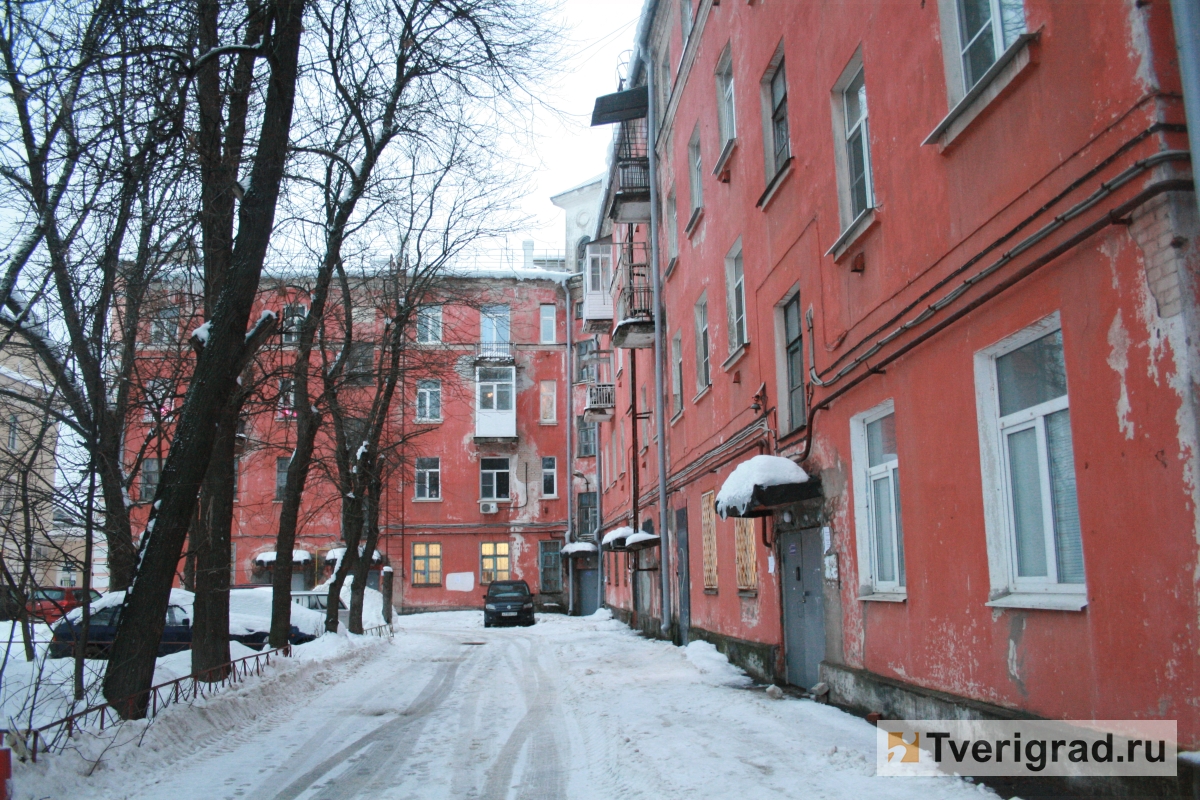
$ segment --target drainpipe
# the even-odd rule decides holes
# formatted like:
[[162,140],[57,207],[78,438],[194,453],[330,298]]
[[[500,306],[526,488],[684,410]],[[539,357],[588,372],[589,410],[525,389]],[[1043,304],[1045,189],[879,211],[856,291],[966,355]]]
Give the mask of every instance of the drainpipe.
[[671,625],[670,578],[667,517],[666,445],[664,428],[665,410],[663,382],[664,360],[664,339],[658,235],[659,227],[656,150],[656,99],[653,64],[643,48],[643,62],[647,78],[648,109],[647,114],[647,132],[650,190],[651,221],[650,225],[651,243],[651,265],[654,323],[654,370],[656,449],[658,492],[660,550],[661,610],[660,632],[664,638],[669,638]]
[[[1184,98],[1189,145],[1193,158],[1193,183],[1200,183],[1196,180],[1197,160],[1196,155],[1200,153],[1200,0],[1171,0],[1174,32]],[[1194,197],[1194,201],[1200,206],[1200,197]]]
[[[572,444],[573,427],[575,423],[574,410],[575,393],[573,375],[573,329],[574,323],[573,302],[568,278],[562,284],[565,296],[566,318],[566,356],[565,360],[566,370],[565,380],[566,432],[566,463],[567,467],[564,477],[568,484],[567,501],[567,527],[565,539],[568,543],[574,539],[574,521],[573,510],[575,494],[574,489],[574,460]],[[573,599],[574,585],[570,578],[573,573],[569,568],[568,587],[568,597]],[[568,599],[568,615],[573,600]]]
[[598,609],[603,608],[605,604],[605,591],[604,587],[605,571],[604,561],[600,532],[603,528],[603,460],[602,456],[603,450],[599,445],[599,426],[596,422],[595,450],[596,470],[596,479],[597,483],[596,492],[597,539],[596,543],[598,556]]

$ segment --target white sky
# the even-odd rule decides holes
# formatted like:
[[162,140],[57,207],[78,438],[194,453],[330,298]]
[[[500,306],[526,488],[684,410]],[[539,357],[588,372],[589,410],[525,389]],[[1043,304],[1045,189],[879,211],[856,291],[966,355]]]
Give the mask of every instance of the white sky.
[[537,250],[561,251],[564,247],[564,213],[550,203],[549,198],[602,172],[607,148],[611,137],[611,126],[588,127],[595,97],[617,91],[618,65],[628,61],[643,0],[563,0],[559,13],[566,33],[563,45],[569,57],[556,84],[547,88],[546,104],[560,112],[559,116],[540,110],[535,114],[535,129],[538,133],[535,157],[541,164],[530,180],[531,192],[522,205],[522,210],[534,219],[528,231],[510,238],[506,246],[519,252],[522,239],[533,239]]

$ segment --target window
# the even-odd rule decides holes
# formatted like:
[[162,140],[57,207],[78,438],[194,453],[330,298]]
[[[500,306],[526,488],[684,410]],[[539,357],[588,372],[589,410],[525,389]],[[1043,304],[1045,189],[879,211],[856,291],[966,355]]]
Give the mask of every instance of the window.
[[588,422],[581,416],[577,418],[578,444],[577,456],[581,457],[588,457],[596,455],[596,423]]
[[611,245],[606,244],[589,245],[587,249],[588,269],[588,285],[587,290],[591,292],[608,293],[611,288],[612,274],[611,257]]
[[419,308],[417,314],[417,343],[440,343],[442,339],[442,305],[427,305]]
[[343,424],[343,432],[345,440],[345,445],[348,450],[356,450],[361,446],[366,443],[368,432],[368,421],[364,418],[349,417],[344,419]]
[[595,359],[597,347],[595,338],[590,338],[575,343],[576,355],[577,383],[588,383],[595,382],[597,378],[597,365]]
[[783,312],[787,390],[787,405],[789,429],[794,430],[806,424],[804,372],[802,349],[802,336],[799,294],[785,304]]
[[664,45],[661,50],[657,62],[656,93],[656,122],[661,126],[665,118],[671,95],[672,80],[671,54],[669,45]]
[[297,344],[300,339],[300,331],[307,314],[306,306],[296,303],[285,305],[283,312],[282,339],[284,344]]
[[677,215],[677,206],[675,194],[673,191],[667,198],[667,204],[665,216],[667,229],[667,253],[669,259],[676,259],[679,253]]
[[716,514],[714,500],[714,492],[708,491],[701,495],[703,576],[705,591],[716,591],[718,587],[716,524]]
[[694,220],[695,212],[703,206],[702,186],[703,170],[700,143],[700,130],[698,125],[694,130],[688,146],[689,185],[691,196],[691,207]]
[[855,478],[856,494],[861,489],[865,503],[858,504],[865,515],[867,538],[870,558],[868,575],[872,592],[903,592],[906,585],[895,420],[893,407],[890,403],[857,419],[854,425],[854,434],[861,440],[857,452],[856,469],[863,471],[861,482]]
[[167,378],[154,378],[148,382],[146,390],[146,407],[144,417],[146,421],[162,420],[171,415],[174,409],[175,397],[175,385],[173,381]]
[[1081,595],[1073,607],[1080,609],[1085,578],[1062,332],[1057,314],[977,356],[976,368],[985,488],[996,493],[1000,513],[988,520],[989,548],[1007,568],[1006,574],[992,576],[992,599],[1015,593],[1063,593]]
[[540,343],[547,344],[552,344],[557,342],[557,331],[556,306],[549,304],[542,304],[540,308]]
[[716,73],[718,120],[722,149],[732,139],[736,136],[736,124],[734,98],[734,86],[731,51],[728,45],[718,62]]
[[555,380],[540,381],[539,393],[540,413],[540,422],[545,423],[552,423],[556,422],[556,411],[557,407],[556,400],[556,394],[557,384]]
[[557,476],[556,457],[542,457],[542,496],[545,498],[557,497]]
[[682,393],[683,377],[682,332],[676,332],[671,342],[671,379],[672,401],[672,413],[676,414],[682,411],[683,405],[683,397]]
[[791,155],[790,150],[786,77],[784,63],[781,59],[767,81],[767,92],[769,124],[767,141],[768,179],[778,173]]
[[479,368],[478,373],[478,409],[489,411],[513,411],[513,368],[509,367],[502,368]]
[[736,254],[726,258],[727,303],[728,323],[728,347],[731,355],[747,343],[745,292],[742,251],[740,241],[736,246]]
[[19,445],[19,422],[17,414],[11,413],[8,419],[8,434],[7,438],[8,448],[10,452],[16,452]]
[[701,300],[696,305],[694,309],[695,325],[696,357],[696,378],[697,390],[701,391],[711,383],[710,370],[710,360],[708,330],[708,312],[706,296],[702,296]]
[[417,542],[413,544],[412,557],[412,586],[436,586],[441,584],[441,543],[432,543]]
[[172,344],[178,337],[180,314],[179,306],[169,306],[156,311],[150,322],[149,337],[149,344],[163,346]]
[[648,403],[647,388],[644,384],[641,388],[641,408],[646,409],[638,414],[641,419],[641,435],[640,448],[643,452],[649,447],[650,441],[650,437],[649,433],[651,421],[652,412]]
[[577,495],[578,501],[578,539],[593,539],[599,526],[599,518],[596,492],[582,492]]
[[437,380],[417,380],[417,403],[416,416],[418,422],[430,422],[441,421],[441,382]]
[[685,46],[691,34],[693,25],[693,19],[692,0],[680,0],[680,18],[682,38]]
[[510,562],[509,553],[509,542],[483,542],[481,546],[481,569],[480,584],[486,584],[496,581],[504,581],[509,579]]
[[583,320],[583,301],[574,301],[574,318],[577,320]]
[[506,501],[510,499],[509,470],[510,463],[508,457],[502,458],[481,458],[481,499]]
[[294,418],[297,414],[295,408],[295,402],[294,379],[287,378],[279,380],[278,416],[281,418]]
[[1005,50],[1014,43],[1025,30],[1023,0],[957,0],[957,14],[959,47],[962,69],[963,94],[970,91]]
[[845,84],[839,88],[841,119],[843,123],[843,149],[846,168],[845,187],[848,214],[844,221],[843,229],[848,229],[854,221],[874,205],[870,157],[867,100],[863,70],[860,61]]
[[352,342],[349,346],[345,368],[346,382],[351,385],[362,386],[369,385],[373,379],[374,361],[374,345],[370,342]]
[[484,355],[491,354],[508,354],[510,341],[510,313],[508,305],[485,305],[481,311],[481,351]]
[[143,458],[142,466],[141,499],[146,502],[151,499],[157,490],[160,481],[162,466],[165,459],[153,457]]
[[440,499],[440,457],[417,457],[415,463],[415,499]]
[[541,593],[558,593],[563,591],[561,549],[562,543],[558,540],[548,540],[539,542],[540,588]]
[[276,459],[276,470],[275,501],[282,501],[285,495],[287,483],[287,475],[291,460],[290,457],[280,457]]
[[757,591],[758,585],[757,565],[755,547],[755,523],[753,518],[736,518],[734,527],[736,578],[738,591]]

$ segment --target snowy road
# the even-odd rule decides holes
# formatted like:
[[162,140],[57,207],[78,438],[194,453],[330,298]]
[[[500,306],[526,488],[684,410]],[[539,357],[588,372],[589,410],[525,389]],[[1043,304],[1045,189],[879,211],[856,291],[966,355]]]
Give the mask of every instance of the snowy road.
[[480,613],[454,612],[401,618],[394,643],[373,642],[318,658],[325,643],[272,678],[244,685],[200,707],[176,709],[150,725],[141,747],[114,747],[91,777],[82,777],[83,760],[61,755],[57,764],[27,768],[17,776],[18,797],[101,797],[164,800],[350,800],[356,798],[673,798],[677,797],[930,798],[981,797],[982,787],[951,779],[874,777],[874,729],[858,718],[804,700],[767,698],[711,650],[694,652],[639,638],[614,621],[543,616],[533,629],[482,629]]

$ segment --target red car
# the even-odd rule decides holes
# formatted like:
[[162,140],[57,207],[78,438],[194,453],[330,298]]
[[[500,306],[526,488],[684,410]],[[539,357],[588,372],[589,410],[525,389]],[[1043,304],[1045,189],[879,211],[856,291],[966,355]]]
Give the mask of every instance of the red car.
[[[52,587],[33,590],[31,594],[26,609],[31,617],[51,623],[59,619],[72,610],[82,605],[84,596],[83,589],[78,587]],[[101,593],[95,590],[90,590],[91,602],[100,598]]]

